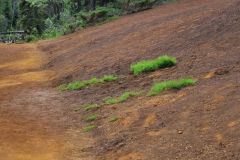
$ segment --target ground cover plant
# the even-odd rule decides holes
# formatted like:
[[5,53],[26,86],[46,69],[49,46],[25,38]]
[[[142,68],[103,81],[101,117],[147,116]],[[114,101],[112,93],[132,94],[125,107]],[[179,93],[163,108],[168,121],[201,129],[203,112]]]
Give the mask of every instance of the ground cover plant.
[[58,89],[62,91],[69,90],[80,90],[92,85],[97,84],[108,82],[114,81],[118,79],[118,77],[113,75],[106,75],[101,78],[95,78],[95,77],[89,80],[81,81],[77,81],[66,84],[63,84],[58,87]]
[[193,85],[198,81],[191,78],[181,78],[183,79],[175,80],[171,80],[158,83],[155,83],[152,87],[148,95],[150,96],[154,96],[166,90],[173,89],[180,89],[188,86]]
[[113,117],[110,117],[109,122],[115,122],[119,120],[119,117],[115,116],[111,116]]
[[108,105],[110,105],[124,102],[128,100],[129,98],[134,97],[140,95],[140,92],[139,92],[127,91],[129,92],[124,92],[121,96],[114,98],[110,98],[106,99],[104,103]]
[[97,115],[95,114],[94,114],[87,116],[85,119],[85,121],[89,122],[94,121],[97,119]]
[[155,59],[149,60],[145,60],[132,64],[130,67],[131,72],[135,75],[137,75],[148,72],[154,71],[158,69],[163,68],[170,67],[176,64],[177,62],[175,57],[170,57],[172,56],[163,55],[165,56],[161,56]]
[[89,132],[96,128],[96,126],[94,125],[89,125],[83,128],[84,132]]
[[88,111],[100,108],[101,107],[97,104],[85,104],[84,106],[83,104],[83,109],[86,111]]

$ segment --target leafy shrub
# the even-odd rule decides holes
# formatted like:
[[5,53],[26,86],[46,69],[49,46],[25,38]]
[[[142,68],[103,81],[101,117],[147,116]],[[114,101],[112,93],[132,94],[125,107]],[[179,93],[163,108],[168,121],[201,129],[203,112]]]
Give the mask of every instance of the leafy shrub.
[[159,0],[117,0],[115,4],[115,6],[120,8],[124,10],[125,14],[137,12],[151,8],[152,8],[152,6]]
[[63,31],[62,31],[59,29],[55,27],[51,28],[47,28],[49,29],[45,30],[41,37],[43,39],[49,39],[56,38],[62,35],[63,35]]
[[4,15],[1,15],[0,13],[0,32],[6,31],[7,30],[8,24],[7,20]]
[[39,38],[37,36],[33,35],[29,35],[27,36],[26,37],[26,41],[29,42],[33,42],[39,40]]
[[97,7],[96,10],[92,11],[82,11],[76,14],[77,19],[79,20],[81,19],[86,25],[90,25],[95,24],[101,22],[103,22],[110,19],[115,16],[121,15],[121,13],[122,13],[120,9],[115,8],[111,7]]
[[188,86],[193,85],[198,81],[190,78],[182,78],[184,79],[174,80],[165,81],[163,82],[154,84],[151,89],[149,93],[149,96],[154,96],[166,90],[171,89],[180,89]]
[[165,55],[165,56],[158,57],[157,59],[149,60],[144,60],[131,65],[131,67],[130,68],[134,75],[138,75],[142,73],[147,72],[154,71],[160,68],[163,68],[170,67],[176,64],[176,58]]

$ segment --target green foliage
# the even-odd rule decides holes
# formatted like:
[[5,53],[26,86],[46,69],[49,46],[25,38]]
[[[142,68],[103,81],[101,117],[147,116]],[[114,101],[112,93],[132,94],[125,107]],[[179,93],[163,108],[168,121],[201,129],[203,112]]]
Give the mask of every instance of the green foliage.
[[34,42],[40,39],[36,36],[34,35],[29,35],[26,37],[26,41],[29,42]]
[[18,9],[16,5],[14,5],[18,2],[15,0],[0,0],[0,32],[5,31],[14,27],[16,27],[16,19],[17,17],[16,18],[17,11]]
[[102,78],[102,82],[109,82],[114,81],[118,79],[118,77],[113,75],[106,75]]
[[120,97],[114,98],[109,98],[105,100],[105,104],[110,105],[124,102],[128,100],[129,98],[134,97],[140,95],[140,93],[139,92],[135,92],[131,91],[132,92],[124,92]]
[[85,121],[89,122],[94,121],[97,119],[97,115],[95,114],[94,114],[87,116],[85,119]]
[[106,75],[101,78],[95,78],[95,77],[89,80],[81,81],[77,81],[66,84],[63,84],[58,87],[58,88],[60,91],[69,90],[80,90],[92,85],[97,84],[109,82],[114,81],[118,79],[118,77],[113,75]]
[[89,132],[96,128],[96,126],[94,125],[89,125],[83,128],[84,132]]
[[176,64],[177,63],[176,58],[165,55],[165,56],[158,57],[157,59],[149,60],[144,60],[131,65],[131,67],[130,68],[134,75],[138,75],[142,73],[154,71],[160,68],[163,68],[170,67]]
[[147,9],[152,8],[152,6],[158,1],[156,0],[130,0],[129,3],[124,2],[126,3],[124,3],[126,6],[125,10],[129,13],[132,13],[141,11]]
[[166,90],[173,89],[179,89],[192,85],[196,84],[197,80],[196,80],[189,78],[182,78],[184,79],[174,80],[165,81],[163,82],[154,84],[151,89],[148,95],[150,96],[154,96]]
[[79,0],[0,0],[0,31],[15,30],[24,30],[30,35],[27,40],[30,41],[34,41],[40,39],[45,39],[58,37],[62,35],[68,34],[85,27],[92,25],[99,25],[106,22],[116,19],[120,16],[130,13],[136,12],[150,8],[155,4],[174,0],[118,0],[114,1],[96,0],[87,1]]
[[83,105],[84,110],[87,111],[88,111],[100,108],[100,106],[96,104],[87,104]]
[[109,98],[105,100],[105,104],[110,105],[114,104],[119,103],[117,99],[115,98]]
[[0,31],[6,31],[8,26],[7,24],[7,20],[4,15],[0,15]]
[[45,11],[45,7],[43,6],[33,5],[36,4],[31,1],[23,0],[21,0],[19,6],[20,10],[19,14],[20,18],[19,18],[18,22],[21,28],[32,35],[37,36],[41,35],[44,32],[45,28],[45,23],[44,23],[48,16]]
[[110,122],[115,122],[119,120],[119,118],[115,116],[114,116],[110,118],[109,121]]

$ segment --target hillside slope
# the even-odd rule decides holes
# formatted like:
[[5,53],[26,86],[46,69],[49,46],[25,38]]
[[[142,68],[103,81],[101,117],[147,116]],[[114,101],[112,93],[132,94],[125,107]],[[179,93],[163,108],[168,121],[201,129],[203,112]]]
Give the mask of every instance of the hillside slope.
[[[240,0],[183,0],[178,2],[157,7],[154,9],[131,15],[101,26],[93,27],[53,40],[42,41],[35,44],[13,45],[0,45],[0,56],[5,58],[0,60],[0,95],[0,115],[0,141],[2,145],[0,149],[0,160],[72,160],[96,159],[107,160],[117,159],[122,160],[143,160],[147,159],[156,160],[171,160],[175,159],[188,160],[240,160],[240,110],[239,106],[240,96]],[[194,86],[177,91],[171,90],[154,97],[149,97],[142,95],[120,104],[105,106],[93,111],[75,110],[82,105],[90,103],[100,103],[108,97],[117,96],[128,90],[141,90],[147,93],[154,82],[180,78],[190,76],[198,79],[198,83]],[[174,56],[178,59],[177,66],[134,77],[129,70],[130,64],[139,60],[153,58],[166,54]],[[89,87],[82,90],[60,92],[54,87],[64,83],[76,80],[84,80],[93,77],[99,77],[108,74],[116,74],[121,78],[117,81]],[[97,120],[91,123],[98,127],[91,132],[83,132],[83,127],[89,124],[83,119],[90,114],[98,114]],[[118,117],[117,122],[109,122],[110,117]]]

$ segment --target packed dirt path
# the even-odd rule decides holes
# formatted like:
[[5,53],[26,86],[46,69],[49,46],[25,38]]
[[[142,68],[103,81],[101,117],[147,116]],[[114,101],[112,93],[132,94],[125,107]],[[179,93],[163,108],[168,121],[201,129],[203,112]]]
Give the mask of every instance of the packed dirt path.
[[[44,69],[40,69],[46,60],[42,52],[38,50],[36,44],[22,44],[20,45],[0,45],[1,50],[0,71],[0,116],[0,145],[0,153],[1,155],[0,160],[58,160],[75,159],[72,152],[73,150],[78,148],[78,144],[74,145],[75,141],[74,134],[78,133],[82,127],[78,125],[79,129],[74,130],[74,121],[72,121],[73,116],[69,119],[68,111],[65,106],[71,106],[71,100],[65,101],[65,98],[55,89],[49,88],[51,80],[56,74],[54,71]],[[81,135],[78,139],[83,148],[84,140],[91,144],[91,140]],[[79,151],[77,157],[85,158]]]
[[[94,159],[105,160],[174,160],[240,160],[240,154],[240,41],[240,0],[182,0],[175,3],[163,5],[150,10],[127,16],[115,21],[97,27],[93,27],[53,40],[42,41],[31,44],[0,44],[0,160],[90,160]],[[167,91],[155,97],[140,96],[124,103],[108,106],[92,111],[77,110],[82,104],[91,103],[101,103],[105,98],[119,95],[126,90],[143,90],[147,93],[153,82],[179,78],[189,76],[199,79],[197,85],[177,91]],[[142,59],[154,58],[165,53],[176,57],[178,61],[178,66],[135,77],[129,73],[129,64]],[[79,91],[65,92],[60,92],[55,87],[62,83],[80,79],[81,80],[106,74],[116,74],[120,76],[119,81],[90,87]],[[89,124],[83,118],[90,114],[98,114],[98,119],[91,123],[98,127],[91,132],[83,132],[83,127]],[[110,123],[109,118],[115,116],[120,117],[116,122]]]

